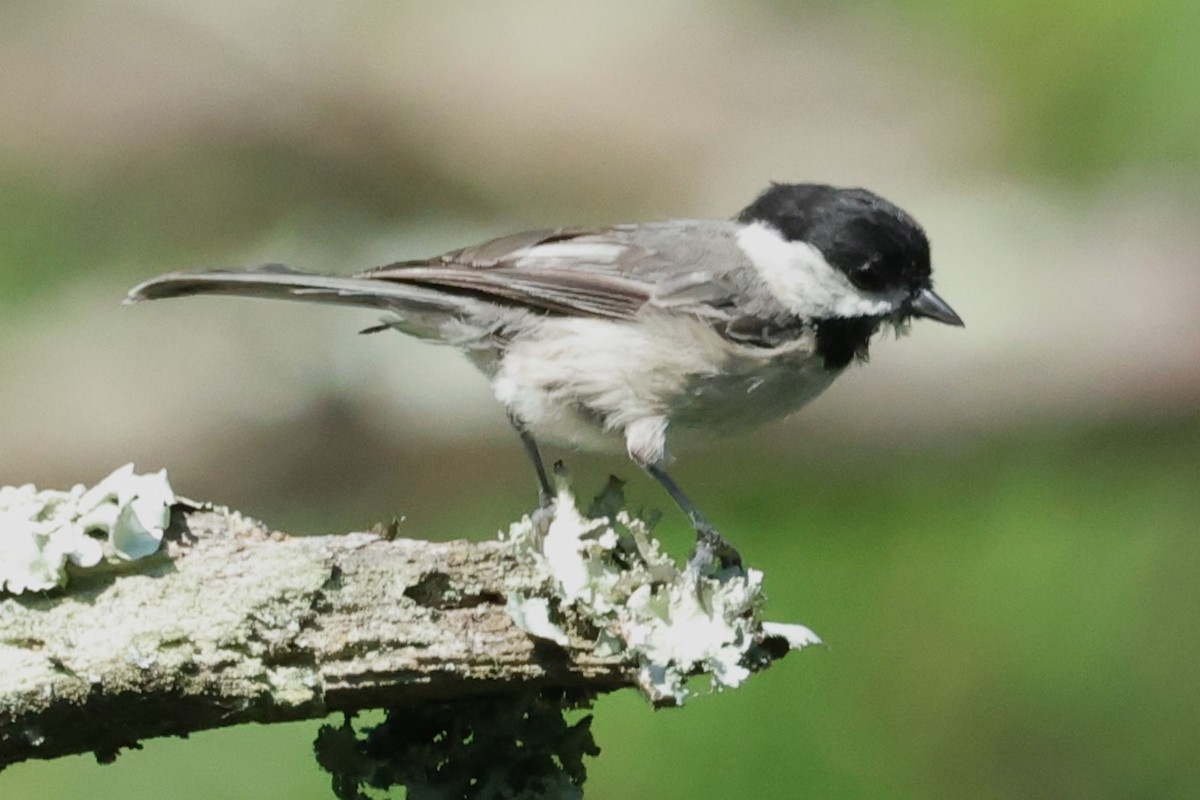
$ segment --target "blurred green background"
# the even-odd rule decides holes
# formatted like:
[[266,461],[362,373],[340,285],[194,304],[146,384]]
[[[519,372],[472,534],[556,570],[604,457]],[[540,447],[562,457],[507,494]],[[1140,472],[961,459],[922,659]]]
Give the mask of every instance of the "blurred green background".
[[[931,234],[939,290],[968,321],[964,332],[917,325],[905,342],[880,342],[868,368],[854,370],[795,420],[679,461],[678,479],[767,578],[771,618],[810,624],[829,645],[790,657],[737,691],[698,699],[681,711],[653,712],[633,693],[600,700],[594,729],[604,755],[591,763],[590,797],[789,796],[887,798],[1200,797],[1200,632],[1193,618],[1200,603],[1200,135],[1200,5],[1183,2],[860,3],[557,3],[70,2],[0,7],[0,235],[0,484],[92,482],[129,459],[145,470],[167,466],[180,494],[223,502],[297,533],[355,530],[402,513],[408,536],[487,538],[533,503],[525,459],[481,380],[453,353],[387,336],[356,338],[370,314],[214,300],[120,309],[129,284],[168,269],[275,261],[340,272],[436,252],[520,227],[734,213],[772,178],[868,185],[914,213]],[[185,741],[155,741],[103,768],[87,757],[18,765],[0,773],[0,797],[324,798],[332,795],[310,755],[316,723],[212,731]],[[611,471],[629,478],[632,503],[666,508],[662,537],[682,555],[690,535],[657,490],[619,460],[565,454],[582,493]]]

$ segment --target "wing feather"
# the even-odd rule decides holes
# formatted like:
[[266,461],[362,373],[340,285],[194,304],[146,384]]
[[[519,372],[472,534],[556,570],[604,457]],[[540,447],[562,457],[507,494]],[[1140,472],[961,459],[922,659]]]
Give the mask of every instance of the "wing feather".
[[501,237],[428,260],[400,262],[360,273],[355,277],[438,288],[549,313],[630,319],[648,304],[710,316],[723,316],[720,305],[736,287],[728,275],[747,266],[725,223],[676,221],[646,225],[621,225],[600,229],[566,228],[536,230]]
[[346,277],[307,275],[274,264],[244,272],[170,273],[143,284],[131,291],[129,301],[193,294],[221,293],[459,314],[482,312],[484,302],[558,315],[631,320],[647,307],[706,318],[716,331],[732,342],[770,348],[802,336],[806,327],[753,281],[760,280],[736,244],[734,223],[680,220],[644,225],[620,225],[605,229],[549,229],[513,234],[427,260],[399,262]]

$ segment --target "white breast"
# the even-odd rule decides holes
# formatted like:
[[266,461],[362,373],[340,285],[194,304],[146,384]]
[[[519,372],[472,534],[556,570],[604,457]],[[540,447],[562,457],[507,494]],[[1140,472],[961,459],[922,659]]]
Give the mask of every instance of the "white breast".
[[706,324],[688,316],[650,312],[633,322],[571,318],[546,318],[511,341],[494,372],[492,385],[497,398],[538,438],[587,449],[618,450],[623,446],[638,460],[657,461],[664,455],[667,434],[679,430],[709,436],[736,431],[792,412],[824,389],[837,374],[825,371],[814,354],[812,338],[802,338],[778,350],[738,346],[722,338]]

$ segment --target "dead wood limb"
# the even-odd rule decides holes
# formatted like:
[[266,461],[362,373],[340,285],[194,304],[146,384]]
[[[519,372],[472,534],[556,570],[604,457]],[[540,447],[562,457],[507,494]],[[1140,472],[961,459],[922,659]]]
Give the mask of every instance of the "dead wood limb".
[[244,723],[321,718],[332,712],[557,687],[597,692],[635,685],[637,666],[627,654],[600,656],[593,653],[594,631],[572,629],[570,616],[565,621],[569,644],[559,648],[520,631],[506,610],[507,597],[549,595],[544,574],[521,562],[502,541],[430,543],[366,533],[307,537],[286,537],[229,511],[179,511],[161,555],[131,563],[118,574],[77,576],[65,592],[0,598],[0,767],[23,760],[92,751],[103,760],[143,739]]

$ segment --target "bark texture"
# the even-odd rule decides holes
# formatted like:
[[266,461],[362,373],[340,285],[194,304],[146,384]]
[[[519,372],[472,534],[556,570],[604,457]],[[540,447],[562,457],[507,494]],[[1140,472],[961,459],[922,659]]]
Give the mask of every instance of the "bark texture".
[[0,598],[0,768],[17,761],[91,751],[104,761],[143,739],[243,723],[319,718],[331,712],[556,687],[603,691],[636,684],[636,666],[620,656],[596,656],[586,623],[566,619],[570,643],[564,648],[535,639],[517,628],[504,608],[508,594],[550,595],[543,579],[498,541],[431,543],[368,533],[292,538],[223,509],[178,512],[162,553],[108,572],[75,576],[66,590],[52,594]]

